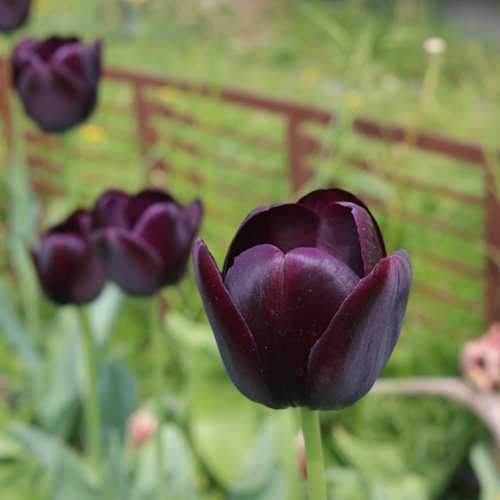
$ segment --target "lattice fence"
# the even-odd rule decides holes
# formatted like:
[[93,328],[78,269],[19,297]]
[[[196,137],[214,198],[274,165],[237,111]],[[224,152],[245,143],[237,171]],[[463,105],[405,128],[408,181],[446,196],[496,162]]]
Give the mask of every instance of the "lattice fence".
[[[301,190],[329,182],[355,192],[373,208],[392,247],[406,247],[414,263],[415,286],[409,312],[410,321],[443,332],[459,332],[456,338],[478,334],[485,323],[500,316],[498,293],[500,278],[498,266],[500,251],[500,215],[495,186],[495,162],[478,145],[358,118],[343,126],[341,142],[336,117],[325,111],[274,99],[108,68],[101,85],[99,110],[91,117],[92,128],[64,139],[41,134],[16,111],[7,97],[8,80],[0,79],[0,111],[3,122],[3,139],[0,149],[6,161],[13,146],[14,121],[25,137],[25,156],[34,188],[45,207],[66,196],[69,178],[75,204],[91,205],[104,188],[117,187],[136,192],[147,183],[168,188],[186,203],[196,196],[202,198],[207,209],[202,235],[220,263],[230,239],[246,214],[258,205],[295,199]],[[3,192],[1,203],[4,224],[7,193]]]

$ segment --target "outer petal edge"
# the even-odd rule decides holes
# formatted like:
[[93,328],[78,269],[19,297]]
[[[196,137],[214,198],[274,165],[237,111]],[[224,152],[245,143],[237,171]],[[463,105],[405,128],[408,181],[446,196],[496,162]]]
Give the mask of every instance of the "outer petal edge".
[[223,283],[221,275],[208,249],[202,239],[198,238],[195,243],[193,251],[193,260],[196,279],[206,312],[208,318],[214,333],[223,362],[231,379],[240,392],[251,400],[265,405],[272,408],[279,408],[273,400],[263,374],[260,360],[255,342],[247,324],[236,307]]
[[405,250],[399,250],[379,262],[368,276],[361,280],[353,292],[344,302],[325,332],[312,349],[309,358],[309,379],[310,395],[309,408],[325,410],[338,409],[351,405],[366,394],[371,388],[385,366],[394,348],[399,337],[410,292],[412,278],[410,258]]

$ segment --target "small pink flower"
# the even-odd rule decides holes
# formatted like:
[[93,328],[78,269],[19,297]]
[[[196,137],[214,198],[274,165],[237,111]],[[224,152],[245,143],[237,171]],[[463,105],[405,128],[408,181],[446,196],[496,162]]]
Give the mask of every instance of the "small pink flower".
[[477,339],[469,341],[465,344],[460,361],[461,368],[465,378],[473,385],[479,389],[485,391],[489,391],[495,389],[500,389],[500,323],[496,322],[491,325],[485,335]]
[[294,441],[294,446],[296,450],[297,454],[298,463],[302,478],[305,480],[307,479],[307,464],[306,459],[305,444],[304,437],[302,431],[299,431]]
[[129,418],[128,425],[130,438],[134,446],[139,447],[149,440],[156,432],[158,426],[156,417],[146,410],[136,410]]

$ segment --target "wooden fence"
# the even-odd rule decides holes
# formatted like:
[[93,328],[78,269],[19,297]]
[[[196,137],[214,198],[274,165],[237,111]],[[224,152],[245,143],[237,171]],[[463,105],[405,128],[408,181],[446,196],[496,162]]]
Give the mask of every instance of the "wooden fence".
[[0,71],[0,112],[3,125],[3,150],[7,157],[13,146],[14,116],[20,119],[25,141],[25,157],[36,193],[43,202],[66,196],[66,171],[70,167],[78,199],[88,205],[104,188],[118,187],[137,192],[146,183],[167,186],[185,202],[196,196],[203,198],[206,208],[203,234],[219,261],[243,217],[256,206],[294,199],[306,186],[319,187],[322,182],[333,183],[356,193],[373,208],[385,232],[391,231],[391,245],[406,247],[413,258],[415,282],[411,310],[413,321],[433,323],[433,328],[466,330],[466,336],[477,335],[484,324],[500,318],[499,290],[500,286],[500,208],[496,196],[494,164],[479,145],[361,118],[348,121],[343,140],[336,142],[338,128],[337,117],[329,112],[307,106],[226,89],[219,89],[118,69],[106,68],[101,86],[99,110],[91,117],[91,125],[68,139],[41,134],[30,122],[13,112],[4,71]]

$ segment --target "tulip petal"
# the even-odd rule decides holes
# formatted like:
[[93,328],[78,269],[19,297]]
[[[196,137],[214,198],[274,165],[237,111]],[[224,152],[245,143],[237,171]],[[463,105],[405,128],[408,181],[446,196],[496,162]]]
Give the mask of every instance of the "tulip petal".
[[354,217],[351,208],[338,203],[334,203],[326,207],[318,227],[317,241],[316,246],[320,249],[341,260],[347,264],[361,279],[365,274],[362,253],[358,231]]
[[62,305],[70,303],[79,304],[90,302],[98,296],[104,284],[104,276],[99,262],[86,243],[80,238],[73,234],[63,234],[53,233],[47,235],[43,240],[39,251],[31,253],[35,265],[41,286],[45,294],[53,301]]
[[114,226],[129,229],[129,224],[125,214],[126,207],[130,199],[130,196],[121,190],[108,190],[97,200],[92,214],[96,227]]
[[237,256],[225,279],[225,285],[234,303],[245,320],[255,340],[264,372],[274,400],[279,407],[302,406],[307,403],[307,366],[310,350],[326,329],[335,313],[360,280],[355,273],[342,261],[316,248],[297,248],[286,254],[274,246],[266,244],[254,247]]
[[185,274],[193,240],[198,230],[203,213],[203,207],[200,200],[196,200],[186,209],[180,210],[177,217],[174,221],[172,238],[175,243],[173,250],[173,257],[166,270],[166,277],[165,284],[173,284],[179,281]]
[[100,64],[100,55],[99,51],[96,52],[95,46],[87,46],[83,45],[77,41],[73,43],[68,43],[59,48],[54,54],[51,60],[52,67],[60,69],[65,67],[69,73],[76,81],[80,81],[85,85],[95,86],[99,78]]
[[196,279],[208,318],[213,330],[223,362],[231,379],[240,392],[251,400],[273,408],[277,408],[272,398],[263,375],[257,347],[245,321],[233,302],[223,283],[221,275],[212,257],[203,241],[199,237],[194,245],[193,258]]
[[163,269],[163,263],[157,251],[147,243],[137,238],[130,233],[122,229],[114,227],[108,227],[96,231],[92,238],[92,243],[96,252],[103,263],[107,275],[129,295],[146,296],[155,293],[161,286],[161,280]]
[[345,262],[361,277],[368,275],[376,264],[385,257],[384,251],[381,247],[370,215],[361,207],[352,203],[342,202],[332,204],[325,208],[318,231],[318,242],[316,246],[339,258]]
[[175,199],[167,193],[163,191],[154,189],[147,189],[130,198],[130,200],[126,208],[127,219],[128,219],[130,228],[134,227],[138,220],[147,209],[151,206],[158,203],[171,203],[176,204]]
[[296,204],[283,204],[270,207],[266,210],[257,209],[252,217],[247,219],[245,223],[240,227],[229,248],[223,268],[223,276],[225,276],[228,270],[233,264],[235,257],[247,249],[257,245],[268,244],[275,246],[285,253],[295,248],[302,247],[314,247],[316,242],[316,234],[319,223],[319,217],[313,212],[307,208]]
[[37,71],[33,68],[26,68],[19,77],[17,87],[27,114],[37,122],[45,131],[54,132],[59,132],[80,122],[82,114],[82,95],[73,80],[69,80],[57,72],[46,68],[42,71]]
[[156,203],[148,208],[141,216],[138,220],[132,232],[133,235],[139,240],[143,240],[150,244],[158,253],[163,263],[167,263],[171,261],[173,257],[174,249],[177,243],[173,238],[173,227],[178,216],[179,208],[172,203]]
[[303,197],[296,203],[308,207],[321,217],[324,213],[326,208],[333,203],[338,203],[345,202],[354,204],[359,206],[367,212],[371,218],[384,256],[387,255],[381,231],[376,220],[367,206],[358,198],[349,192],[336,188],[334,189],[322,189],[314,191]]
[[399,250],[379,262],[370,274],[361,280],[353,292],[342,305],[325,332],[312,348],[308,365],[309,400],[307,405],[310,410],[327,410],[338,409],[351,405],[366,394],[370,389],[386,364],[399,336],[411,287],[411,263],[406,250]]

